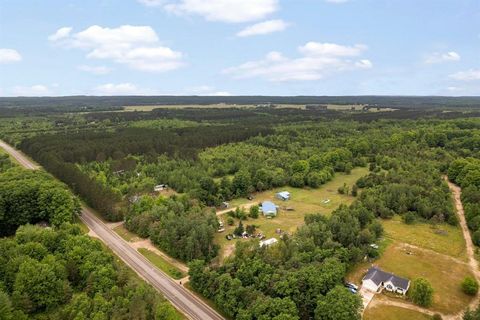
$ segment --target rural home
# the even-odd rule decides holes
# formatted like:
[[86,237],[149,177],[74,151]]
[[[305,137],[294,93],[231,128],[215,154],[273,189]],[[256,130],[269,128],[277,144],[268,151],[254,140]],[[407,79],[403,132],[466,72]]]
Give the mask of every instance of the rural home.
[[285,201],[290,199],[290,193],[287,191],[284,191],[276,193],[276,198],[280,199],[281,200]]
[[260,247],[268,247],[278,242],[279,241],[275,238],[271,238],[269,239],[260,241]]
[[260,208],[264,216],[269,217],[275,217],[277,214],[277,209],[276,205],[272,202],[268,201],[264,201],[261,206],[261,208]]
[[391,273],[386,272],[376,267],[371,267],[367,272],[362,281],[362,288],[365,288],[373,292],[377,292],[382,289],[385,289],[390,292],[394,292],[400,294],[405,295],[408,290],[410,286],[410,280],[403,278],[397,276]]

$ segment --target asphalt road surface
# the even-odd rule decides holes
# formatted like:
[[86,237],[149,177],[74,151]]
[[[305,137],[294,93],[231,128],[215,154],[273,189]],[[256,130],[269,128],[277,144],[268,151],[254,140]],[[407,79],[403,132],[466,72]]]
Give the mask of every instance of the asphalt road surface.
[[[86,207],[82,207],[81,219],[106,245],[141,277],[160,292],[180,311],[190,319],[199,320],[219,320],[224,318],[201,300],[195,296],[182,286],[176,283],[165,274],[148,261],[146,258],[131,247],[117,234],[109,228]],[[21,164],[25,168],[34,170],[40,167],[23,154],[1,140],[0,141],[0,146]]]

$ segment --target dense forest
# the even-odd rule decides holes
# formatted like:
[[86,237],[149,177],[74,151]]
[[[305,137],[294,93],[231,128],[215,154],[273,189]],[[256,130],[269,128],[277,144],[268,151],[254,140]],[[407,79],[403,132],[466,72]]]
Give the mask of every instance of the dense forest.
[[190,261],[194,259],[203,259],[208,261],[216,256],[218,251],[218,245],[213,244],[213,237],[218,227],[218,221],[214,213],[201,207],[193,201],[188,199],[186,196],[167,198],[155,198],[147,196],[143,196],[140,200],[132,205],[126,217],[126,227],[132,231],[143,237],[150,237],[153,243],[172,256],[186,261]]
[[269,96],[223,96],[219,97],[211,96],[124,96],[120,97],[110,96],[101,97],[75,96],[67,97],[20,97],[12,98],[0,97],[0,109],[15,108],[56,108],[58,112],[89,109],[96,110],[104,110],[108,108],[126,106],[163,105],[209,105],[222,103],[234,105],[281,104],[338,104],[342,105],[357,104],[382,105],[391,107],[424,108],[441,107],[475,107],[480,105],[480,99],[476,97],[441,97],[437,96],[423,97],[389,96],[301,96],[291,97]]
[[61,225],[66,222],[73,222],[74,218],[78,213],[80,208],[78,199],[70,193],[66,186],[60,183],[48,174],[44,172],[33,172],[18,168],[12,168],[2,172],[0,169],[0,236],[13,235],[19,226],[29,223],[33,224],[37,223],[44,222],[56,227]]
[[107,252],[98,241],[80,233],[79,226],[65,224],[54,230],[28,225],[20,227],[13,238],[0,238],[0,317],[5,320],[40,319],[70,319],[74,320],[85,319],[105,320],[110,319],[181,319],[171,305],[163,299],[150,287],[136,279],[127,268],[114,259],[111,253]]

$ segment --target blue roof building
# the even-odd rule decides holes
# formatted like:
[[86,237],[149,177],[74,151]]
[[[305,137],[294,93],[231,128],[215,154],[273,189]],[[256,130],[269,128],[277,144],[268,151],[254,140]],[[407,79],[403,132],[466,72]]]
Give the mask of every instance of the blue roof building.
[[277,209],[276,205],[272,202],[268,201],[264,201],[262,204],[261,209],[264,216],[266,216],[273,217],[277,215]]

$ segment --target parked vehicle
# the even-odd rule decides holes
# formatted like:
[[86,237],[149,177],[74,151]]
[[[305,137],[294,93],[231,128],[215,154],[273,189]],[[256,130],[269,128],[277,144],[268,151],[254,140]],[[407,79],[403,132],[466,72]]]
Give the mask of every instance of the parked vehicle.
[[348,288],[354,289],[354,290],[358,291],[358,289],[359,289],[357,285],[353,284],[354,283],[347,282],[346,284],[345,282],[345,287]]

